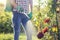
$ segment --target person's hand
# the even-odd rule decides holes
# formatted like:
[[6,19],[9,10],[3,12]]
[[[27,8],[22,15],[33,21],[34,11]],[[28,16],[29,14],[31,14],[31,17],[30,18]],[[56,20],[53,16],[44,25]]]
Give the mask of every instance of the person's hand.
[[32,16],[32,12],[31,11],[28,15],[30,18],[31,20]]
[[13,8],[16,8],[17,6],[17,2],[16,4],[15,0],[9,0],[10,3]]

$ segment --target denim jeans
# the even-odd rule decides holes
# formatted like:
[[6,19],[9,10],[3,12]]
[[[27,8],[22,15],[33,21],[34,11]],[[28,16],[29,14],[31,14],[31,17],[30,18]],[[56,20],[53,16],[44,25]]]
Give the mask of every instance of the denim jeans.
[[25,14],[19,13],[15,11],[13,11],[13,17],[12,22],[13,20],[13,24],[14,28],[13,26],[14,32],[14,40],[19,40],[19,37],[21,24],[21,22],[26,32],[27,38],[27,40],[31,40],[32,38],[32,36],[30,30],[27,28],[26,23],[30,20]]

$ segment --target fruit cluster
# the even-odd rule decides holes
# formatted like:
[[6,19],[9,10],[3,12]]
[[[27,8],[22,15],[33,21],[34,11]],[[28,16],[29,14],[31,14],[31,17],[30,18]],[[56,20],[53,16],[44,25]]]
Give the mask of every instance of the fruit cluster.
[[42,31],[37,34],[38,39],[42,39],[40,38],[44,37],[44,33],[48,32],[48,27],[45,27]]
[[46,19],[45,17],[44,23],[49,23],[50,22],[50,18],[48,16]]

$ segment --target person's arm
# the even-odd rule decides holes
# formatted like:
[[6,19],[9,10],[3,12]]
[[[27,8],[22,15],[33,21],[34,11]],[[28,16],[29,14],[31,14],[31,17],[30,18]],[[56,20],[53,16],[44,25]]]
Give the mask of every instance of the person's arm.
[[14,1],[16,0],[10,0],[10,2],[13,8],[16,8],[17,6],[16,2]]
[[30,18],[31,20],[32,16],[32,7],[33,3],[32,0],[29,0],[29,11],[28,15]]
[[31,11],[32,13],[33,2],[33,0],[29,0],[29,3]]

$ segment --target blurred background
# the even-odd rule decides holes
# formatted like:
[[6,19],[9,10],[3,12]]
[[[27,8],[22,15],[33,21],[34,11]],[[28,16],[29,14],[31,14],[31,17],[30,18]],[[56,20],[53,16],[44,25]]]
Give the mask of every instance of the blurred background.
[[[33,24],[36,29],[36,34],[33,36],[33,40],[60,40],[59,36],[60,37],[60,0],[33,0],[33,4],[32,5],[33,5],[33,14],[32,15],[34,16],[32,18],[31,20],[33,22]],[[9,0],[0,0],[0,40],[13,40],[14,37],[13,37],[14,34],[13,34],[13,28],[12,28],[12,12],[10,10],[7,9],[8,11],[5,10],[6,9],[6,6],[9,6],[8,8],[10,9],[11,7],[9,5],[8,3],[10,3],[8,2]],[[43,30],[45,27],[48,27],[48,32],[45,33],[44,35],[44,37],[41,38],[41,39],[38,39],[37,36],[36,37],[37,33],[38,33]],[[21,36],[19,37],[20,38],[20,40],[26,40],[26,36],[25,33],[24,33],[23,28],[21,27]],[[8,2],[8,3],[7,2]],[[32,29],[33,30],[33,29]]]

